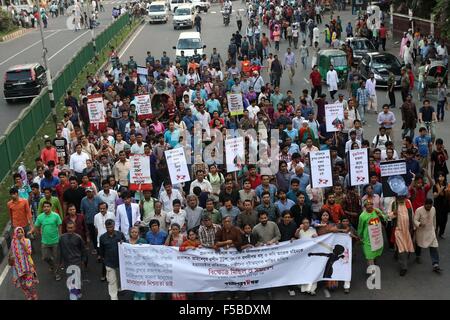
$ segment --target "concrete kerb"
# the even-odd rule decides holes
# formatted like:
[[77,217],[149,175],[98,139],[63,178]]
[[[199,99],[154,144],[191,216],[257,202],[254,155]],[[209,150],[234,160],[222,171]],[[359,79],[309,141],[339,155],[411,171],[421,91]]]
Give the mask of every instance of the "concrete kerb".
[[21,29],[6,35],[0,38],[1,43],[2,42],[5,42],[13,40],[18,38],[24,35],[34,29]]

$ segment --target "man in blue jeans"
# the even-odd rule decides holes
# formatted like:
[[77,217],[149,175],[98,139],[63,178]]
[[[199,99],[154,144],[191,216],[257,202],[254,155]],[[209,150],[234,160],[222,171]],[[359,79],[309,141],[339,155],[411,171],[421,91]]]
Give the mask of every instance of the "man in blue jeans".
[[423,169],[428,170],[428,159],[431,153],[432,149],[432,145],[431,138],[427,133],[427,129],[423,127],[419,129],[419,136],[417,136],[414,140],[414,144],[417,148],[420,156],[420,165]]

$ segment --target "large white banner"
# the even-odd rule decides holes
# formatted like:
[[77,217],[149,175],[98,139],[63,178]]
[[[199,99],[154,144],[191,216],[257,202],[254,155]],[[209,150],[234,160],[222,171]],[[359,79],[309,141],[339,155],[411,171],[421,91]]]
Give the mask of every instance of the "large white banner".
[[311,171],[311,180],[312,188],[324,188],[333,186],[332,170],[331,161],[331,155],[329,150],[324,151],[311,151],[309,152]]
[[151,184],[152,182],[150,168],[150,161],[149,156],[142,154],[134,154],[130,156],[130,165],[131,163],[130,172],[130,182],[133,184]]
[[225,139],[226,164],[227,172],[233,172],[241,170],[242,166],[245,160],[244,137],[239,137],[237,138]]
[[90,123],[94,124],[103,123],[106,121],[105,118],[106,115],[103,100],[103,98],[101,94],[96,94],[88,96],[88,99],[87,106]]
[[147,94],[143,95],[139,95],[135,96],[136,102],[136,111],[138,116],[151,115],[152,113],[152,109],[150,96]]
[[244,110],[243,100],[241,94],[227,94],[228,107],[229,111],[232,116],[239,115],[243,114]]
[[358,149],[350,150],[349,153],[350,183],[351,186],[364,185],[369,183],[369,173],[368,148]]
[[234,249],[216,251],[209,249],[199,249],[180,252],[177,247],[145,245],[133,245],[125,243],[119,245],[120,276],[122,289],[140,292],[206,292],[221,291],[250,290],[300,284],[308,284],[322,280],[351,281],[352,242],[348,234],[327,234],[316,238],[296,240],[292,242],[288,241],[275,245],[258,247],[244,250],[239,252]]
[[336,104],[326,104],[325,107],[326,132],[334,132],[339,131],[341,130],[343,126],[344,112],[343,104],[342,103],[338,103]]
[[180,147],[175,149],[167,150],[165,151],[165,155],[172,184],[178,184],[184,182],[190,181],[190,177],[186,159],[184,151],[184,148]]

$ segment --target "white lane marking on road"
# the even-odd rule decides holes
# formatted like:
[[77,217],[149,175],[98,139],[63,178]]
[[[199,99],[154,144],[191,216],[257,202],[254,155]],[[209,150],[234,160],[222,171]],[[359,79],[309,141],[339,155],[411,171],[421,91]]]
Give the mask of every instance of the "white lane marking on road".
[[218,12],[214,11],[211,11],[212,14],[216,14]]
[[50,57],[49,58],[48,60],[50,61],[51,60],[57,55],[73,43],[75,42],[87,33],[91,31],[89,30],[86,31],[73,40],[63,47]]
[[245,9],[241,9],[243,8],[240,9],[238,10],[242,12],[245,11]]
[[8,265],[6,265],[5,268],[0,276],[0,286],[1,286],[6,277],[8,273],[10,268],[12,268]]
[[146,25],[145,23],[139,30],[131,39],[130,41],[122,51],[119,55],[119,59],[122,58],[122,57],[124,54],[128,49],[137,37]]
[[[41,43],[41,40],[39,40],[26,48],[20,51],[7,59],[1,63],[0,62],[0,66],[6,63],[17,56],[28,50],[34,46]],[[49,35],[49,36],[43,38],[46,39],[47,39],[60,32],[61,31],[56,31],[55,33]]]
[[308,81],[305,77],[304,80],[304,81],[309,84],[309,79]]

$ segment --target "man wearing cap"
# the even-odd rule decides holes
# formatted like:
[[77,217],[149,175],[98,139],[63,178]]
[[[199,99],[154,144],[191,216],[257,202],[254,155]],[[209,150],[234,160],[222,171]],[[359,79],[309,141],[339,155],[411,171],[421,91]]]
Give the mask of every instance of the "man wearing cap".
[[131,196],[129,192],[125,192],[122,196],[124,203],[117,207],[116,216],[116,222],[115,229],[120,231],[124,234],[126,239],[129,240],[129,229],[137,223],[141,223],[141,218],[140,209],[139,205],[135,203],[131,203]]
[[265,84],[264,80],[257,70],[253,72],[253,77],[250,79],[251,85],[254,89],[254,90],[257,94],[261,93],[261,88],[265,86]]
[[115,230],[115,223],[113,219],[109,219],[105,221],[106,231],[100,238],[99,254],[106,268],[106,276],[108,283],[108,292],[110,296],[111,300],[118,300],[119,283],[119,252],[118,245],[121,243],[127,241],[123,233],[119,231]]
[[85,218],[86,224],[88,228],[90,238],[93,240],[94,249],[92,254],[97,254],[95,248],[97,248],[97,242],[96,229],[94,224],[95,216],[98,212],[99,204],[103,202],[100,197],[94,194],[94,188],[90,187],[85,188],[86,196],[81,200],[80,209],[81,214],[83,214]]

